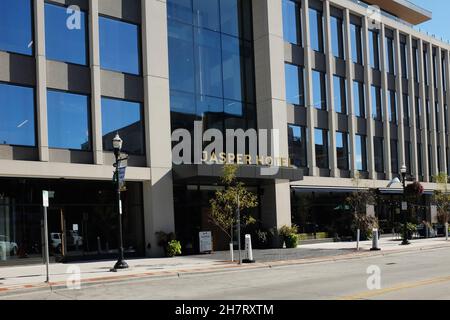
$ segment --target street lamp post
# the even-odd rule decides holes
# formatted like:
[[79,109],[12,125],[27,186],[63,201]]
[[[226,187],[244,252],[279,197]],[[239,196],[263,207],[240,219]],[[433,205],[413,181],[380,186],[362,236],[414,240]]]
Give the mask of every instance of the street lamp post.
[[123,239],[122,232],[122,214],[121,195],[119,173],[120,159],[119,159],[122,147],[123,142],[118,133],[117,133],[113,140],[113,147],[115,158],[115,177],[117,202],[117,206],[119,227],[119,255],[118,260],[114,266],[114,270],[119,269],[124,269],[128,268],[128,264],[124,261]]
[[400,170],[402,178],[403,193],[402,198],[402,205],[401,205],[403,213],[403,238],[402,245],[408,245],[411,243],[408,241],[407,228],[407,206],[405,210],[404,207],[405,202],[406,204],[406,181],[407,169],[406,165],[403,165]]

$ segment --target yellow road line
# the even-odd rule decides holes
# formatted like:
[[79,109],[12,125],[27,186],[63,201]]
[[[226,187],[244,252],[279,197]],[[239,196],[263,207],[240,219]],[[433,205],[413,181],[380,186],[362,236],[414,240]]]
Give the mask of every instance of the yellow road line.
[[341,297],[337,300],[359,300],[364,299],[371,298],[402,290],[415,288],[450,281],[450,276],[444,276],[446,277],[441,277],[424,280],[415,282],[407,283],[400,284],[395,286],[383,289],[363,292],[358,294]]

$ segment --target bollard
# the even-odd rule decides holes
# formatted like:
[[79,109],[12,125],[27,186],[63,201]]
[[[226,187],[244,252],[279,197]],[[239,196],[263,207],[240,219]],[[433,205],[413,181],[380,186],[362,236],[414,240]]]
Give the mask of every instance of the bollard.
[[447,221],[445,224],[445,233],[446,241],[448,241],[449,235],[449,224]]
[[369,250],[374,251],[380,251],[381,249],[379,247],[379,238],[378,229],[373,229],[373,237],[372,242],[373,240],[372,248]]
[[255,261],[253,258],[252,248],[251,239],[251,235],[247,234],[245,236],[245,246],[246,254],[247,258],[243,260],[243,263],[255,263]]
[[230,254],[231,258],[231,261],[234,262],[234,249],[232,241],[229,245]]
[[357,232],[357,237],[356,235],[357,239],[357,245],[356,250],[359,251],[360,237],[360,230],[358,227]]

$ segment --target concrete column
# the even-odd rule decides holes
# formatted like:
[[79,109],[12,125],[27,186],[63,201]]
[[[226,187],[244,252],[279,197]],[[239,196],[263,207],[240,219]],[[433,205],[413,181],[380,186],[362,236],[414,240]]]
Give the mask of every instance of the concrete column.
[[429,159],[428,150],[427,122],[426,119],[426,95],[425,78],[423,54],[423,41],[420,39],[418,39],[419,63],[419,79],[421,107],[421,130],[422,156],[422,160],[423,180],[428,183],[429,179],[428,160]]
[[442,64],[442,55],[441,48],[437,48],[437,61],[436,68],[437,66],[438,95],[436,98],[439,104],[438,109],[439,107],[440,116],[438,120],[439,122],[439,130],[437,140],[440,147],[440,164],[441,172],[447,172],[446,149],[446,144],[445,121],[444,117],[446,116],[445,109],[444,91],[442,79],[443,75],[442,70],[443,65]]
[[398,122],[398,151],[399,170],[402,165],[406,164],[405,157],[406,159],[405,152],[404,113],[403,104],[403,87],[402,82],[403,76],[401,64],[400,36],[398,28],[394,33],[394,56],[396,68],[396,89],[397,105],[396,103]]
[[36,103],[37,125],[37,136],[39,156],[39,161],[49,162],[48,131],[47,102],[47,88],[46,65],[45,34],[45,15],[44,0],[34,0],[34,5],[35,43],[36,73]]
[[155,232],[162,231],[171,233],[175,230],[173,200],[171,140],[170,106],[168,56],[168,44],[166,2],[155,0],[142,0],[142,35],[144,91],[145,97],[144,110],[147,164],[151,169],[151,181],[143,184],[144,200],[144,218],[146,243],[152,246],[147,251],[147,255],[152,256],[162,255],[162,248],[157,247]]
[[373,139],[375,135],[375,126],[374,121],[372,117],[372,94],[371,90],[372,68],[370,65],[369,39],[368,20],[365,15],[362,20],[363,44],[363,50],[365,65],[365,71],[364,75],[365,81],[366,112],[367,120],[367,137],[366,141],[367,151],[367,169],[369,173],[369,179],[376,179],[375,165],[374,158],[374,146]]
[[309,0],[301,0],[301,7],[302,35],[304,46],[304,65],[305,98],[305,103],[307,115],[307,128],[309,141],[308,142],[307,153],[309,173],[309,176],[318,176],[319,171],[316,165],[315,143],[315,139],[314,135],[315,131],[315,109],[313,105],[312,71],[312,64],[314,52],[311,47],[310,32],[309,9]]
[[414,67],[413,51],[412,42],[412,36],[408,34],[407,39],[407,61],[408,67],[410,71],[410,75],[408,81],[409,106],[410,110],[410,125],[411,147],[411,172],[414,177],[416,181],[419,181],[418,166],[418,161],[417,156],[418,152],[417,147],[417,128],[421,125],[416,123],[416,110],[415,105],[416,101],[415,96],[415,90]]
[[[254,38],[257,117],[259,129],[279,129],[279,152],[281,157],[289,157],[288,142],[287,117],[284,62],[284,44],[282,24],[282,0],[265,1],[253,0],[253,22]],[[283,225],[291,225],[290,190],[289,180],[280,180],[267,185],[264,191],[262,209],[267,203],[267,215],[263,215],[263,223],[270,227],[279,227]]]
[[[433,45],[430,43],[428,53],[428,62],[429,66],[428,70],[429,84],[429,89],[430,117],[430,129],[431,133],[430,137],[431,141],[430,140],[431,148],[431,155],[429,155],[429,161],[431,161],[431,165],[432,175],[435,176],[438,174],[438,168],[437,145],[437,132],[436,123],[435,100],[435,94],[434,75],[433,52]],[[432,177],[430,177],[431,182]]]
[[333,77],[334,73],[334,66],[333,68],[334,56],[332,50],[331,37],[330,14],[330,5],[329,0],[325,0],[323,3],[324,7],[324,17],[325,21],[324,34],[325,43],[326,63],[326,72],[327,90],[328,88],[327,97],[328,116],[329,130],[330,131],[329,138],[330,138],[329,145],[329,157],[330,161],[331,177],[338,177],[337,159],[336,140],[337,116],[335,112],[334,85],[334,81]]
[[89,28],[90,56],[91,78],[91,102],[92,136],[94,163],[99,165],[103,164],[102,124],[101,101],[101,77],[100,62],[99,41],[98,0],[91,0],[89,3]]
[[391,157],[390,146],[391,135],[390,134],[390,125],[388,109],[388,84],[386,62],[388,58],[386,55],[386,38],[385,29],[384,25],[381,25],[380,40],[380,60],[382,83],[382,101],[384,117],[383,121],[384,151],[384,160],[385,180],[391,180],[392,178]]
[[344,45],[346,57],[346,67],[347,89],[348,115],[349,141],[350,165],[351,177],[355,177],[357,173],[356,166],[355,147],[356,117],[354,107],[354,95],[353,91],[354,69],[352,58],[351,42],[350,25],[350,13],[348,9],[344,9]]

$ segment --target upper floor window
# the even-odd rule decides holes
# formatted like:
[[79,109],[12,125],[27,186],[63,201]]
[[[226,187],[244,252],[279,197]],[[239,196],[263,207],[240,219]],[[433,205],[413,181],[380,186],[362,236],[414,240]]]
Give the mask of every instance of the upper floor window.
[[304,91],[303,72],[303,68],[298,66],[286,63],[285,66],[286,88],[286,101],[291,104],[298,105],[304,105]]
[[327,109],[326,100],[326,74],[322,72],[314,70],[312,72],[312,78],[313,84],[312,82],[313,90],[313,101],[312,103],[315,108],[325,110]]
[[293,163],[297,167],[303,167],[303,168],[307,167],[307,158],[306,153],[307,155],[306,136],[306,128],[302,126],[292,125],[288,124],[288,135],[289,155]]
[[399,173],[399,165],[398,146],[398,141],[394,139],[391,139],[390,147],[391,157],[391,167],[392,173],[397,174]]
[[371,67],[375,69],[379,70],[380,66],[380,49],[379,38],[379,34],[378,32],[373,30],[369,30],[369,45],[370,63]]
[[348,138],[348,134],[343,132],[336,132],[336,145],[337,161],[337,165],[338,169],[345,170],[349,170],[349,157]]
[[438,73],[437,66],[437,59],[436,52],[433,52],[433,77],[434,87],[436,88],[438,87],[437,74]]
[[355,138],[355,150],[356,154],[355,155],[356,165],[356,169],[360,171],[367,171],[367,153],[366,140],[366,136],[362,135],[356,135]]
[[347,113],[346,92],[346,80],[345,78],[335,75],[333,76],[334,94],[334,105],[335,111],[339,113],[345,114]]
[[394,42],[392,38],[388,37],[387,36],[385,40],[386,46],[386,68],[387,72],[395,75],[395,69],[394,50]]
[[407,94],[403,94],[403,111],[404,125],[406,126],[410,126],[410,114],[409,101],[409,97]]
[[45,3],[45,18],[46,40],[46,55],[48,59],[83,65],[87,65],[87,39],[86,14],[82,11],[80,11],[80,23],[79,27],[75,25],[69,29],[68,21],[69,15],[66,7]]
[[331,22],[331,33],[332,51],[334,56],[338,58],[345,59],[344,51],[343,34],[343,23],[342,19],[332,16],[329,18],[331,19],[330,24]]
[[0,50],[5,51],[28,55],[33,55],[33,21],[32,0],[0,0]]
[[47,90],[48,131],[49,147],[56,148],[78,150],[91,150],[90,129],[90,117],[89,96],[59,91]]
[[441,71],[442,75],[442,86],[444,93],[447,89],[447,77],[446,70],[447,72],[446,62],[447,62],[445,58],[445,54],[442,54],[442,61],[441,65],[442,69]]
[[424,77],[425,83],[428,87],[429,83],[429,77],[428,72],[429,68],[428,63],[428,54],[426,48],[423,52],[423,65]]
[[388,93],[388,107],[389,121],[393,124],[397,124],[398,119],[397,118],[397,109],[396,92],[394,91],[389,90]]
[[407,79],[409,78],[409,74],[407,64],[407,52],[406,43],[400,43],[401,64],[402,76],[403,78]]
[[374,147],[374,153],[375,171],[378,173],[383,173],[384,171],[384,139],[381,137],[373,137]]
[[364,84],[360,82],[354,80],[353,85],[354,106],[354,112],[357,117],[361,117],[364,118],[365,116],[365,101],[364,88]]
[[36,142],[35,137],[35,108],[34,89],[27,87],[13,85],[4,83],[0,83],[0,111],[2,116],[0,118],[0,144],[7,145],[35,146]]
[[415,82],[418,82],[419,77],[418,72],[419,66],[418,68],[419,58],[419,53],[417,48],[415,47],[413,47],[413,58],[414,74],[414,78]]
[[310,37],[311,41],[311,46],[314,51],[320,52],[324,52],[323,29],[323,16],[322,12],[315,9],[309,8]]
[[329,167],[328,150],[328,131],[323,129],[320,129],[316,128],[314,137],[315,141],[316,164],[318,168],[328,169]]
[[352,61],[355,63],[362,64],[363,62],[362,49],[361,28],[360,26],[354,24],[350,24],[351,36]]
[[284,40],[290,43],[297,45],[302,45],[301,37],[301,33],[300,12],[298,4],[296,2],[289,0],[283,0],[283,28]]
[[371,87],[372,113],[373,120],[382,121],[383,117],[383,112],[381,96],[381,88],[373,85]]
[[102,123],[103,149],[109,151],[113,151],[112,140],[117,132],[126,143],[123,144],[123,152],[130,154],[144,154],[144,131],[142,117],[142,108],[140,103],[114,99],[103,97],[101,102],[102,114]]
[[99,17],[100,51],[100,59],[101,67],[104,69],[126,73],[135,75],[139,75],[141,70],[140,53],[140,33],[139,26],[137,25],[110,18],[103,17]]

